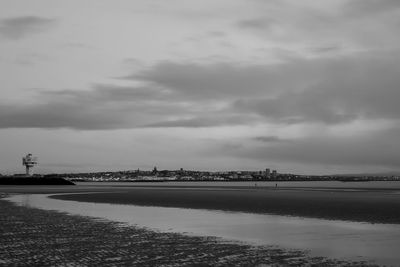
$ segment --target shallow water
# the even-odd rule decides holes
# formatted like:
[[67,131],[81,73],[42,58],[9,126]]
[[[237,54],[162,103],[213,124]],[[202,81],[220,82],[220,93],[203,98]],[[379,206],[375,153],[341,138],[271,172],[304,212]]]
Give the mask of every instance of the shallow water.
[[321,256],[349,260],[360,260],[373,261],[379,264],[396,265],[400,262],[400,255],[398,251],[400,244],[400,225],[376,224],[336,221],[272,215],[190,209],[139,206],[67,201],[47,198],[47,195],[15,195],[7,198],[20,205],[44,209],[61,211],[73,214],[103,218],[115,221],[122,222],[165,232],[179,232],[194,235],[215,236],[227,239],[248,242],[260,245],[276,245],[286,248],[309,250],[312,256]]
[[324,181],[283,181],[279,182],[273,181],[274,182],[266,181],[242,181],[238,182],[232,181],[227,182],[225,181],[185,181],[183,182],[171,181],[165,182],[75,182],[79,185],[84,186],[96,186],[94,187],[103,186],[149,186],[186,187],[206,187],[210,186],[215,187],[253,187],[256,185],[259,187],[275,187],[276,185],[280,188],[298,188],[317,189],[332,188],[353,190],[376,189],[386,189],[400,190],[400,181],[379,181],[357,182]]

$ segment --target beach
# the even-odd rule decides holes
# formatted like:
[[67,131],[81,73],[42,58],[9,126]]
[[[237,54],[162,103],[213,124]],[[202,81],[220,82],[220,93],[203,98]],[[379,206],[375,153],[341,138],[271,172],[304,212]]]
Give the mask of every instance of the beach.
[[370,188],[364,189],[305,187],[300,188],[255,186],[244,184],[239,186],[204,184],[198,186],[188,183],[164,185],[146,184],[113,184],[101,183],[62,187],[52,186],[7,186],[1,187],[0,211],[2,215],[0,221],[1,229],[0,264],[9,265],[21,265],[25,264],[46,266],[61,265],[129,265],[152,266],[157,265],[172,266],[193,265],[220,266],[283,266],[360,266],[373,265],[373,261],[335,258],[311,255],[307,249],[295,249],[283,246],[253,244],[233,241],[213,236],[203,236],[189,235],[178,232],[165,232],[95,217],[81,216],[55,210],[44,210],[25,205],[16,205],[4,199],[9,195],[52,194],[49,198],[76,202],[105,203],[144,206],[173,207],[189,209],[241,212],[248,214],[273,214],[298,217],[386,224],[398,224],[400,220],[398,213],[400,203],[397,189]]
[[309,256],[306,251],[285,249],[274,246],[257,246],[236,242],[229,241],[214,237],[205,237],[189,236],[176,233],[164,233],[101,219],[67,214],[62,212],[42,210],[25,206],[17,206],[5,200],[0,199],[0,223],[1,227],[0,236],[0,265],[80,266],[100,265],[105,266],[125,265],[144,266],[191,266],[195,265],[208,266],[349,266],[367,266],[368,262],[358,261],[348,261]]
[[213,265],[237,265],[269,263],[290,264],[296,265],[310,260],[301,252],[288,252],[272,248],[259,248],[243,245],[224,243],[215,238],[190,237],[169,233],[159,233],[106,221],[23,207],[16,207],[4,201],[0,201],[0,209],[2,214],[1,219],[0,265],[37,265],[44,266],[67,265],[138,265],[143,266],[166,265],[173,266],[202,264]]
[[254,183],[206,183],[201,183],[106,183],[81,183],[76,186],[1,186],[0,192],[9,193],[31,194],[42,193],[66,194],[54,196],[54,198],[68,200],[99,203],[130,204],[148,206],[174,207],[262,213],[296,216],[325,219],[342,220],[375,223],[391,223],[396,224],[400,223],[400,190],[399,183],[393,183],[390,187],[385,184],[373,187],[374,183],[337,183],[335,188],[330,184],[324,187],[319,184],[295,183],[295,188],[292,184],[279,183],[279,187],[271,186],[264,186],[260,182],[256,187]]
[[386,189],[368,189],[358,190],[342,188],[292,188],[284,187],[280,188],[255,186],[232,187],[228,184],[224,187],[211,186],[193,187],[185,185],[179,186],[140,186],[112,187],[115,192],[108,192],[84,194],[63,195],[53,196],[58,199],[100,203],[130,204],[150,206],[175,207],[247,212],[254,213],[263,213],[307,217],[324,219],[343,220],[374,223],[400,223],[400,196],[397,191]]

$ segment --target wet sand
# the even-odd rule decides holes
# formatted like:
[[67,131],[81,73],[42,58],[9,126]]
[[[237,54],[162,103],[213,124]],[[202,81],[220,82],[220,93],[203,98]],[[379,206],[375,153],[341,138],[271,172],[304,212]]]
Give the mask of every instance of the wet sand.
[[227,242],[214,237],[195,237],[172,233],[161,233],[141,228],[104,220],[72,215],[54,211],[48,211],[22,206],[17,206],[7,201],[0,199],[0,265],[27,266],[87,266],[91,265],[112,266],[118,265],[127,266],[234,266],[366,266],[367,262],[348,262],[317,257],[309,257],[305,251],[286,250],[275,247],[253,246],[237,243]]
[[[193,265],[220,266],[255,266],[265,264],[271,266],[366,266],[367,262],[351,262],[319,257],[312,257],[305,251],[289,250],[272,246],[257,246],[228,242],[215,237],[196,237],[173,233],[162,233],[114,222],[14,205],[7,201],[0,199],[0,265],[39,265],[43,266],[66,265],[133,265],[148,266],[161,265],[170,266]],[[344,189],[314,188],[280,188],[276,189],[268,187],[217,187],[213,186],[193,187],[187,185],[177,186],[114,186],[102,185],[82,185],[71,187],[46,186],[20,187],[5,186],[0,187],[0,198],[10,193],[66,193],[53,198],[91,202],[130,204],[153,206],[177,207],[249,212],[314,217],[319,218],[388,223],[399,223],[400,195],[392,190],[374,190],[348,191]]]
[[196,188],[186,187],[170,187],[166,186],[156,187],[133,187],[114,187],[107,189],[119,192],[105,192],[90,194],[59,195],[53,197],[58,199],[88,202],[124,204],[131,204],[147,206],[177,207],[188,208],[248,212],[255,213],[265,213],[326,219],[343,220],[374,223],[391,223],[396,224],[400,223],[400,194],[390,190],[373,189],[363,190],[330,189],[306,188],[290,188],[236,187],[200,187]]

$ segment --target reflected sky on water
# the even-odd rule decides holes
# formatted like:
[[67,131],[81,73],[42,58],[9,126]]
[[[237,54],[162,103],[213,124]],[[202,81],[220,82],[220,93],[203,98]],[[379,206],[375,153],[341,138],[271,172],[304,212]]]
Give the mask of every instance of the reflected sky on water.
[[167,232],[179,232],[194,235],[221,237],[227,239],[242,241],[260,245],[277,245],[284,248],[310,250],[311,255],[353,260],[372,260],[380,264],[397,265],[400,261],[398,250],[400,246],[400,225],[359,223],[357,222],[337,221],[273,215],[215,211],[207,210],[140,206],[68,201],[47,198],[43,193],[35,195],[14,195],[8,199],[21,205],[49,210],[63,211],[72,214],[102,218]]

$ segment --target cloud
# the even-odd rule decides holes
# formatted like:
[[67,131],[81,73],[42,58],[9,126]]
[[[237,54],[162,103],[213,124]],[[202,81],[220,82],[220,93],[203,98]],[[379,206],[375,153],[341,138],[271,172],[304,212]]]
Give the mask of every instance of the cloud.
[[[289,79],[285,79],[285,69],[292,67],[288,65],[242,65],[235,63],[215,63],[209,64],[185,63],[170,62],[166,61],[158,64],[149,69],[124,77],[124,79],[140,81],[146,82],[153,86],[156,86],[170,90],[180,96],[190,99],[202,100],[207,99],[231,99],[243,96],[265,94],[276,91],[275,84],[280,83],[282,86],[293,87],[294,83]],[[296,76],[294,72],[291,73]]]
[[207,108],[207,104],[203,105],[180,98],[176,99],[176,95],[162,88],[142,86],[124,86],[108,84],[94,84],[90,90],[75,90],[71,89],[59,90],[51,90],[31,89],[32,96],[31,103],[0,103],[0,128],[69,128],[81,130],[115,129],[161,127],[209,127],[223,125],[241,124],[250,120],[241,115],[237,116],[230,114],[222,113],[216,115],[212,113],[213,107]]
[[265,143],[278,142],[284,141],[284,140],[277,136],[256,136],[258,137],[254,137],[253,140]]
[[104,129],[123,128],[124,117],[119,117],[115,112],[99,107],[98,108],[85,106],[78,103],[42,103],[44,104],[26,105],[0,105],[0,128],[57,128],[92,129]]
[[49,28],[55,24],[55,19],[44,18],[35,16],[22,16],[20,17],[14,17],[0,20],[0,34],[4,37],[8,39],[17,40],[33,34],[39,33],[49,29]]
[[291,88],[285,88],[279,82],[274,84],[275,88],[280,88],[280,94],[254,98],[250,97],[238,99],[235,104],[236,109],[246,112],[253,112],[273,121],[289,123],[310,122],[319,122],[329,124],[348,122],[359,119],[400,119],[400,109],[396,102],[400,95],[398,88],[400,81],[400,66],[395,52],[388,54],[374,54],[362,53],[347,57],[331,59],[323,59],[300,61],[293,61],[291,67],[286,68],[286,76],[298,85]]
[[159,122],[142,126],[145,127],[164,127],[168,128],[173,127],[187,127],[189,128],[208,127],[224,126],[231,125],[239,125],[248,124],[253,121],[251,117],[242,115],[242,116],[227,115],[207,116],[203,116],[201,115],[198,117],[187,119],[171,120]]
[[0,128],[68,128],[84,130],[136,128],[187,127],[211,127],[225,125],[239,125],[251,123],[255,118],[242,114],[235,115],[223,111],[213,114],[213,108],[208,109],[200,104],[181,99],[175,99],[176,95],[162,89],[146,87],[123,86],[106,84],[94,84],[91,90],[70,90],[72,89],[54,91],[44,90],[34,90],[33,103],[27,104],[0,104]]
[[353,15],[357,14],[358,15],[365,16],[382,13],[398,11],[400,8],[400,2],[396,0],[354,0],[352,1],[348,1],[346,5],[343,6],[343,10],[345,14]]
[[34,94],[32,103],[0,103],[0,128],[69,128],[87,130],[134,128],[151,121],[159,120],[163,118],[167,119],[169,115],[178,114],[182,112],[181,107],[172,102],[161,102],[158,100],[162,93],[149,88],[116,86],[115,85],[95,84],[91,90],[62,90],[58,91],[38,90],[34,90]]
[[[341,53],[348,53],[357,50],[383,49],[396,47],[399,40],[398,30],[399,26],[398,18],[400,14],[399,1],[393,0],[347,0],[343,1],[320,1],[316,2],[310,1],[254,1],[256,8],[252,15],[244,19],[239,19],[233,24],[244,33],[252,34],[256,38],[264,41],[266,45],[289,49],[300,54],[313,53],[304,47],[322,47],[328,44],[343,45]],[[319,51],[315,51],[317,56],[321,56]]]
[[162,62],[122,78],[123,83],[135,82],[135,86],[107,84],[94,84],[90,90],[41,90],[32,98],[34,103],[26,105],[11,104],[1,105],[0,127],[69,127],[79,129],[104,129],[146,127],[212,127],[229,125],[278,124],[296,124],[319,123],[325,125],[336,125],[361,120],[388,120],[394,123],[400,119],[400,107],[397,102],[400,97],[398,86],[400,82],[400,69],[398,52],[359,53],[344,56],[307,59],[303,58],[291,58],[282,63],[263,65],[247,65],[235,63],[215,63],[203,64],[188,62]]
[[72,90],[70,89],[53,91],[55,90],[40,90],[41,96],[48,98],[63,98],[67,100],[94,102],[129,102],[141,100],[157,100],[165,98],[169,93],[165,90],[150,87],[142,86],[125,86],[109,84],[94,84],[91,90]]
[[14,62],[19,65],[28,66],[32,66],[39,62],[50,62],[51,60],[48,56],[41,54],[31,53],[27,53],[25,54],[19,55],[15,60]]
[[361,52],[345,56],[315,58],[317,59],[291,58],[284,63],[265,65],[254,65],[250,66],[224,63],[208,64],[162,62],[149,69],[127,76],[126,79],[137,80],[147,83],[151,87],[163,88],[180,101],[195,101],[199,103],[207,103],[219,101],[225,103],[226,108],[225,112],[229,112],[248,116],[252,115],[259,116],[261,122],[290,123],[298,123],[317,122],[327,124],[347,123],[359,119],[400,119],[400,109],[396,102],[400,97],[398,86],[400,82],[400,64],[397,50],[389,53],[383,52],[368,53]]
[[238,21],[236,25],[240,28],[247,29],[260,29],[264,30],[269,28],[274,25],[275,21],[276,20],[265,18],[257,18],[253,19],[249,19],[243,20]]
[[287,162],[306,164],[354,165],[361,166],[383,166],[393,168],[400,168],[400,144],[399,140],[400,132],[400,128],[394,127],[389,129],[352,136],[340,136],[328,134],[323,134],[308,136],[290,140],[290,142],[276,142],[274,141],[260,142],[255,146],[248,142],[242,142],[243,146],[238,149],[234,147],[220,146],[220,153],[235,156],[240,158],[253,159],[261,161]]
[[310,48],[311,51],[317,54],[322,54],[335,52],[339,52],[343,50],[342,46],[335,44],[337,45],[333,44],[332,45],[328,45],[313,47]]

